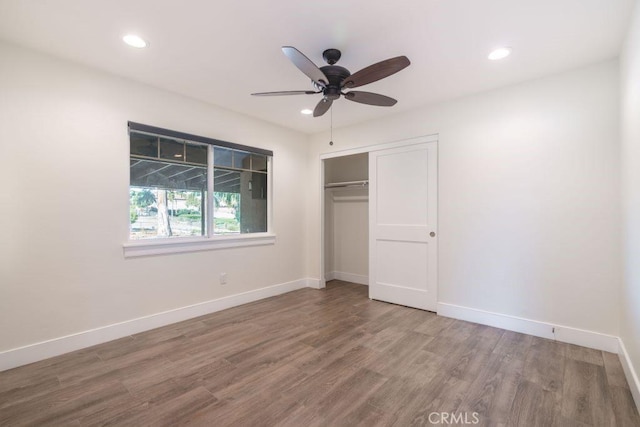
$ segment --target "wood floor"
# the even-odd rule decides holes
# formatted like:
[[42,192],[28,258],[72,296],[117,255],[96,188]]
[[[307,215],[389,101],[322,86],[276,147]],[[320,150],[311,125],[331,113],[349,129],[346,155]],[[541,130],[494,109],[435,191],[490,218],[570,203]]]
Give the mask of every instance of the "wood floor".
[[639,418],[617,355],[442,317],[424,311],[368,300],[365,286],[334,281],[324,290],[305,289],[129,337],[0,373],[0,426],[51,425],[77,426],[102,425],[290,426],[465,425],[500,426],[640,426]]

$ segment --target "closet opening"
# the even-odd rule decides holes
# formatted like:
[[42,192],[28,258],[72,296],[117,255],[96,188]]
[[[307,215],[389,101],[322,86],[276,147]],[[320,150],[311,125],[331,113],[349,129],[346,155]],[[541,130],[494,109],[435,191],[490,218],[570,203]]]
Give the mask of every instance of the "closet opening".
[[369,285],[369,193],[368,189],[369,177],[369,152],[354,154],[323,159],[324,211],[324,230],[323,234],[324,258],[323,268],[324,278],[322,286],[331,280],[341,280],[359,284]]

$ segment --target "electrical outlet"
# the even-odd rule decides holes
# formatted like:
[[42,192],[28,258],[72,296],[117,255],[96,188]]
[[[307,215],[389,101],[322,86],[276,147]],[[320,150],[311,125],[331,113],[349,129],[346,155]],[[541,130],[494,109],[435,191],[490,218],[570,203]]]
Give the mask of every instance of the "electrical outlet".
[[220,276],[220,284],[222,285],[227,284],[227,273],[221,273]]

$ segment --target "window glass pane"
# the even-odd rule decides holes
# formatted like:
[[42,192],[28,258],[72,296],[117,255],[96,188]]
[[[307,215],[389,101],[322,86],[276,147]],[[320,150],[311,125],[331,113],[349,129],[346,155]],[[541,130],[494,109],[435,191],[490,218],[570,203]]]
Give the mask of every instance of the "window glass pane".
[[201,236],[206,234],[206,200],[207,172],[206,167],[202,167],[164,162],[158,161],[132,158],[130,168],[130,239]]
[[267,183],[265,174],[244,171],[241,172],[240,201],[240,208],[241,212],[240,225],[242,233],[246,233],[267,232]]
[[240,233],[240,172],[231,170],[214,168],[214,235],[235,234]]
[[263,155],[256,154],[252,154],[252,165],[251,170],[258,171],[262,171],[266,172],[267,170],[267,157]]
[[232,150],[218,147],[214,147],[214,165],[216,166],[229,167],[233,167],[232,160]]
[[240,208],[239,203],[240,197],[239,193],[219,192],[214,192],[214,235],[236,234],[240,233]]
[[183,143],[168,139],[160,138],[160,158],[173,160],[178,161],[184,161],[184,143]]
[[256,172],[252,172],[251,175],[251,194],[253,199],[267,199],[267,174]]
[[196,163],[206,165],[207,163],[207,146],[196,145],[186,144],[186,161],[190,163]]
[[141,134],[131,133],[130,138],[130,150],[131,154],[157,158],[158,154],[158,137]]
[[251,154],[246,152],[234,150],[233,153],[233,167],[240,169],[250,169],[250,164]]
[[232,170],[218,168],[214,168],[214,192],[239,193],[240,187],[240,172]]
[[206,190],[207,183],[206,174],[206,167],[173,163],[161,161],[131,158],[130,175],[130,185],[134,186],[151,187],[161,187],[169,189],[182,189],[199,191],[202,189]]
[[267,231],[266,174],[215,168],[214,173],[214,234],[253,233]]

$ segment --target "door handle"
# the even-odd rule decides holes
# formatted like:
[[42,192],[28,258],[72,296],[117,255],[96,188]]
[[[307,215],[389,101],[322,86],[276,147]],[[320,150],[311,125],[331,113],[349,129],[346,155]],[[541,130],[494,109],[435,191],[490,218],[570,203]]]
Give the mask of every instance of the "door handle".
[[430,237],[435,237],[436,235],[436,233],[432,231],[432,232],[429,233]]

